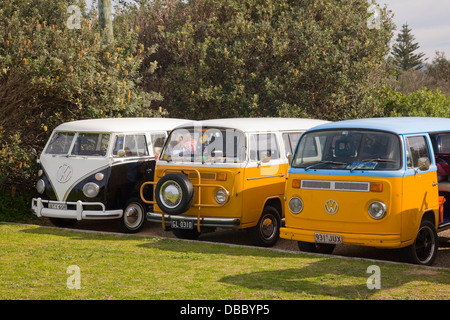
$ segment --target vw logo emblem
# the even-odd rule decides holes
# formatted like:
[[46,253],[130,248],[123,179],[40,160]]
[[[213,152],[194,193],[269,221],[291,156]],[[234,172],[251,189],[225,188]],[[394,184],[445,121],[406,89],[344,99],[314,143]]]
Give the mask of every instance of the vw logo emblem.
[[326,200],[325,207],[325,211],[329,214],[336,214],[339,209],[338,203],[335,200],[331,199],[327,201]]
[[57,172],[56,178],[58,182],[63,183],[69,181],[72,176],[73,171],[71,166],[67,164],[64,164],[60,166]]

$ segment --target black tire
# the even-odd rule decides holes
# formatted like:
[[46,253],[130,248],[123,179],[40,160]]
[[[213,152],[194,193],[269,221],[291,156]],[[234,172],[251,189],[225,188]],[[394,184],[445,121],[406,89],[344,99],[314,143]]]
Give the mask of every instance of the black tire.
[[125,207],[122,218],[119,220],[120,228],[123,232],[128,233],[135,233],[139,232],[143,225],[145,221],[145,207],[140,200],[134,198],[129,201]]
[[193,229],[172,229],[173,234],[178,238],[181,239],[197,240],[200,235],[200,234],[197,229],[197,228]]
[[274,245],[278,240],[280,231],[281,219],[280,214],[276,208],[269,205],[264,207],[264,208],[260,218],[256,226],[248,229],[250,239],[254,245],[264,247],[270,247]]
[[438,238],[436,229],[432,222],[424,220],[421,224],[417,235],[415,240],[413,244],[409,246],[402,249],[404,258],[411,263],[422,265],[432,265],[437,256],[438,248]]
[[333,244],[313,243],[308,242],[298,241],[298,247],[300,251],[313,253],[330,254],[334,251],[335,245]]
[[76,219],[58,218],[49,218],[52,224],[58,227],[66,228],[71,227],[75,225],[77,221]]
[[155,189],[155,199],[159,207],[164,213],[172,215],[178,215],[187,211],[192,205],[194,197],[194,190],[192,184],[187,177],[181,174],[172,173],[163,176],[158,182]]

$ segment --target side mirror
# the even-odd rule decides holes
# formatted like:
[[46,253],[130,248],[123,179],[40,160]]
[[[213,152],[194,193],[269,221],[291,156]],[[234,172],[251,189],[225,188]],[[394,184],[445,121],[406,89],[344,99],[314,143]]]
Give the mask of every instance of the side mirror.
[[269,152],[265,151],[264,151],[260,153],[260,158],[262,163],[268,163],[270,161],[271,157]]
[[292,155],[289,151],[288,153],[287,151],[286,156],[288,160],[289,165],[290,164],[292,159]]
[[126,154],[125,150],[122,149],[117,152],[118,157],[124,157]]
[[428,157],[423,157],[418,159],[418,166],[420,171],[427,171],[430,167],[430,159],[429,161]]

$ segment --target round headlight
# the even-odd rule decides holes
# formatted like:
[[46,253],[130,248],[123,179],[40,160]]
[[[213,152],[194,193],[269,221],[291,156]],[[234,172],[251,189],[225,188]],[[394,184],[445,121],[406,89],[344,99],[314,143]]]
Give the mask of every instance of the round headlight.
[[373,201],[368,207],[368,211],[370,216],[374,219],[380,219],[384,217],[387,211],[387,208],[385,204],[381,202],[377,201]]
[[103,180],[104,176],[104,174],[102,173],[97,173],[95,174],[95,178],[98,182],[99,181]]
[[290,211],[294,214],[297,214],[301,212],[303,208],[303,201],[298,197],[292,197],[289,201],[289,207]]
[[228,192],[224,189],[220,188],[216,191],[215,195],[215,199],[218,204],[222,204],[225,203],[228,197]]
[[88,182],[90,183],[86,183],[83,188],[83,192],[86,197],[92,198],[98,195],[100,189],[98,185],[92,182]]
[[38,192],[38,193],[42,194],[45,190],[45,184],[44,180],[41,179],[37,181],[36,188]]

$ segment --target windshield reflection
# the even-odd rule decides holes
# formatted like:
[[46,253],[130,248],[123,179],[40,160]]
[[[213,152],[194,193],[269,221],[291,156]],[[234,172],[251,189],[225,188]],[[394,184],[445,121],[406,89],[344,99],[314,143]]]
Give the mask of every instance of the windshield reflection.
[[302,137],[293,159],[292,167],[310,169],[345,169],[353,171],[356,170],[393,170],[401,168],[401,155],[400,140],[398,136],[392,133],[366,130],[327,130],[307,133]]

